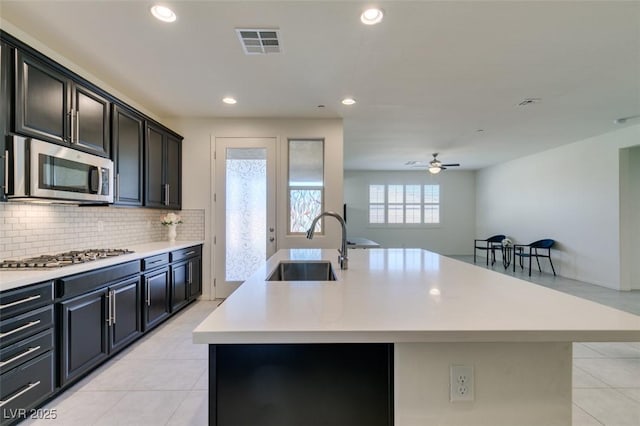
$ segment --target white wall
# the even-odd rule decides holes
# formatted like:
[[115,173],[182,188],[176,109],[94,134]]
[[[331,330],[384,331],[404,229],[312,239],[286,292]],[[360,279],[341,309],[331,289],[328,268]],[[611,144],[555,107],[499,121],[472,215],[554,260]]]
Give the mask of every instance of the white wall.
[[640,253],[640,145],[620,150],[620,219],[621,229],[620,233],[621,267],[621,289],[630,290],[640,290]]
[[214,274],[213,251],[213,241],[215,220],[212,202],[212,195],[215,187],[214,174],[213,148],[216,137],[274,137],[277,141],[277,168],[278,172],[277,185],[277,248],[308,247],[330,248],[339,246],[340,228],[337,222],[333,223],[327,222],[326,234],[322,236],[318,235],[310,241],[303,236],[286,236],[286,219],[287,203],[286,199],[287,165],[287,141],[291,138],[323,138],[325,142],[325,210],[342,211],[343,197],[343,128],[341,119],[304,119],[200,118],[175,118],[167,120],[167,125],[185,137],[182,147],[183,175],[182,192],[184,209],[205,209],[205,241],[203,257],[203,283],[212,283],[209,289],[203,289],[203,297],[210,297],[214,296],[213,281]]
[[[376,241],[384,247],[410,247],[423,248],[442,254],[472,254],[473,241],[475,232],[475,172],[448,170],[436,176],[431,176],[425,171],[394,172],[390,171],[345,171],[345,201],[347,205],[348,232],[350,237],[363,237]],[[441,207],[441,224],[409,227],[396,225],[384,226],[368,224],[368,184],[432,184],[440,184]]]
[[[557,246],[553,253],[554,264],[559,275],[616,289],[622,289],[620,275],[620,148],[637,145],[640,140],[640,126],[633,126],[484,169],[478,172],[476,182],[476,230],[478,237],[499,233],[507,234],[518,243],[529,243],[542,238],[551,238],[557,240]],[[549,272],[548,263],[543,258],[540,263]]]

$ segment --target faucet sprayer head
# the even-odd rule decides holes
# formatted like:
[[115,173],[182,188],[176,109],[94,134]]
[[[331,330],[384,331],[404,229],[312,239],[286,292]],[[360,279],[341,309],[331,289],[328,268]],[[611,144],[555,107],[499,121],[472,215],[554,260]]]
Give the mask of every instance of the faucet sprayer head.
[[306,238],[311,240],[312,238],[313,240],[315,224],[309,228],[306,233]]

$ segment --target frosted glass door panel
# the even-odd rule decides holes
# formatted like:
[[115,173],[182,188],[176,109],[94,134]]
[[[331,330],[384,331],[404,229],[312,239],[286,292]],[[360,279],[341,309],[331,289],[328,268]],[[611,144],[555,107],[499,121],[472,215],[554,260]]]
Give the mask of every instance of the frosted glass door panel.
[[276,138],[251,138],[234,137],[230,138],[215,138],[215,213],[213,218],[214,226],[214,293],[216,298],[226,298],[255,272],[277,249],[275,185],[275,160]]
[[267,167],[266,149],[240,148],[226,148],[226,230],[225,281],[244,281],[253,274],[266,258],[267,220]]

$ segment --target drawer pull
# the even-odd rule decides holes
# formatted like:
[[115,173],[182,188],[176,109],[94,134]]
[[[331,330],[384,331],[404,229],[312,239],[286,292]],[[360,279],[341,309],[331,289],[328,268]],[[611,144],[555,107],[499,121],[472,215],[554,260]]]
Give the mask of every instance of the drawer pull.
[[8,399],[0,401],[0,407],[1,407],[9,403],[15,399],[26,393],[32,389],[38,386],[41,382],[42,381],[38,381],[34,383],[30,383],[27,387],[20,391],[16,393]]
[[18,355],[17,355],[12,358],[5,361],[0,362],[0,367],[4,367],[4,366],[9,364],[40,349],[42,347],[40,346],[35,346],[37,347],[32,347]]
[[24,299],[20,299],[20,300],[9,303],[8,304],[0,305],[0,310],[3,309],[14,306],[24,303],[41,298],[41,295],[33,295],[35,296],[28,297]]
[[146,262],[150,265],[158,263],[165,262],[165,260],[163,259],[159,259],[157,260]]
[[24,330],[40,323],[41,321],[42,320],[37,320],[28,323],[22,326],[5,333],[0,333],[0,338],[3,338],[10,335],[20,331]]
[[190,251],[184,254],[186,255],[183,256],[188,256],[192,255],[196,253],[195,251]]

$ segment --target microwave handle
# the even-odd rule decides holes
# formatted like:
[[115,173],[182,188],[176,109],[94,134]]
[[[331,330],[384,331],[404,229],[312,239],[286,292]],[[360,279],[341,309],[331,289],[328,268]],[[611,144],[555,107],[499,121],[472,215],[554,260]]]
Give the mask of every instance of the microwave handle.
[[89,169],[89,192],[93,194],[98,194],[101,187],[101,177],[100,168],[94,166]]

